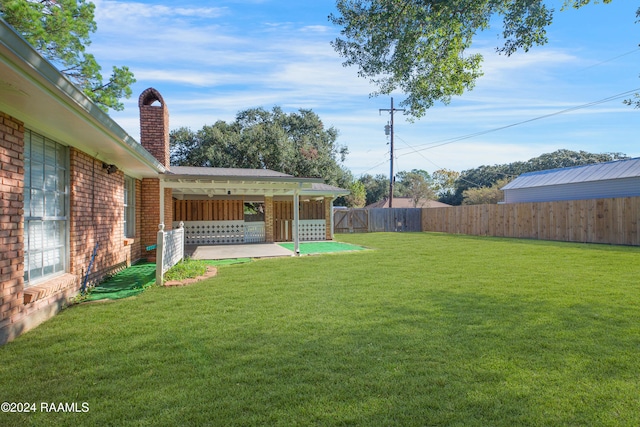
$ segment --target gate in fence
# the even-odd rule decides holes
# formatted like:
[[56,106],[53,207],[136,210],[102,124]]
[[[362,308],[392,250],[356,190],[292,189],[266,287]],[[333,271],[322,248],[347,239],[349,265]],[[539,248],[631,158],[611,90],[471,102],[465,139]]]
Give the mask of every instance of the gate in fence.
[[348,209],[344,210],[336,210],[334,213],[334,231],[337,233],[343,233],[366,232],[368,231],[369,218],[367,209]]
[[422,209],[418,208],[392,208],[358,209],[342,209],[334,211],[334,232],[339,233],[376,232],[400,232],[421,231],[422,223]]

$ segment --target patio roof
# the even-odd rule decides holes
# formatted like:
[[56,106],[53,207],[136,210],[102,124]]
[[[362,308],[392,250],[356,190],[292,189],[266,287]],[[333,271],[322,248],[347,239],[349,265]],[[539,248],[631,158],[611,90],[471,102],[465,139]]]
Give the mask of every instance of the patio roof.
[[173,188],[173,196],[181,200],[189,196],[204,195],[209,197],[226,195],[233,196],[243,195],[292,196],[296,192],[300,195],[319,196],[336,196],[349,194],[346,190],[324,184],[322,178],[301,178],[271,170],[264,169],[221,168],[172,166],[170,170],[161,175],[164,188]]

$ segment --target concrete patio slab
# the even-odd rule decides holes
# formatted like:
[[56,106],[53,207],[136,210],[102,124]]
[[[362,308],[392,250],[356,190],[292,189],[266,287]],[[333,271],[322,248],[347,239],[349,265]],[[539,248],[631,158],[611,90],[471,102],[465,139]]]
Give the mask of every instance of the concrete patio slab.
[[282,247],[275,243],[261,243],[257,244],[220,245],[194,246],[185,246],[185,254],[193,259],[206,260],[215,260],[241,258],[258,258],[294,256],[293,252]]

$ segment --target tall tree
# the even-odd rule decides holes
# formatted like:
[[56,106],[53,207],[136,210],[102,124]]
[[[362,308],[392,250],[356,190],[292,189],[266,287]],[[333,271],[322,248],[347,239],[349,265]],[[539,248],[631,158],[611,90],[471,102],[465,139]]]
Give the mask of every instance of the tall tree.
[[505,178],[498,181],[490,186],[475,188],[469,188],[463,192],[463,205],[490,204],[496,204],[504,200],[504,192],[500,189],[512,180],[508,178]]
[[435,171],[432,175],[433,183],[433,187],[439,197],[442,197],[455,192],[455,188],[456,182],[460,175],[460,173],[452,170],[444,169],[440,169]]
[[409,197],[412,201],[414,207],[421,207],[425,200],[433,200],[435,197],[435,192],[433,188],[433,181],[429,173],[424,170],[413,169],[410,172],[402,171],[397,174],[397,184],[398,196],[403,197]]
[[129,98],[132,92],[130,86],[136,81],[132,72],[126,67],[113,67],[111,77],[106,81],[102,80],[101,69],[94,56],[86,52],[86,47],[91,44],[90,33],[96,32],[97,26],[94,20],[94,4],[84,0],[0,0],[0,16],[17,31],[47,59],[53,63],[77,86],[104,111],[111,109],[119,111],[125,107],[118,99]]
[[384,198],[388,197],[389,185],[389,181],[388,177],[382,174],[377,174],[373,176],[369,174],[364,174],[358,180],[363,183],[366,191],[366,205],[369,205],[384,199]]
[[171,161],[173,165],[192,166],[255,168],[266,168],[301,177],[322,177],[327,183],[347,188],[354,179],[342,165],[348,152],[347,147],[337,144],[338,131],[333,127],[325,128],[320,118],[312,110],[301,109],[297,112],[286,114],[277,106],[270,111],[260,108],[248,109],[238,113],[234,122],[230,123],[219,121],[196,132],[184,127],[170,133],[171,150]]
[[[547,43],[545,28],[552,22],[553,10],[545,5],[545,0],[336,0],[338,14],[329,15],[329,20],[341,27],[341,37],[333,41],[332,46],[345,59],[344,66],[359,66],[359,75],[369,79],[379,90],[372,95],[389,94],[398,88],[408,95],[401,104],[413,116],[420,117],[437,101],[448,103],[451,98],[473,88],[476,80],[482,75],[481,69],[482,55],[468,53],[474,37],[501,18],[504,43],[496,49],[509,56],[520,49],[526,51],[535,45]],[[565,0],[565,5],[577,8],[588,4],[591,0]],[[612,0],[601,0],[606,4]]]
[[351,194],[345,196],[346,202],[346,206],[353,208],[361,208],[365,206],[366,200],[366,190],[364,185],[361,181],[355,180],[357,181],[353,181],[349,189]]
[[[624,101],[625,104],[633,106],[636,108],[640,108],[640,93],[635,93],[633,97]],[[640,23],[640,7],[639,7],[636,12],[636,19],[637,17],[636,23]]]

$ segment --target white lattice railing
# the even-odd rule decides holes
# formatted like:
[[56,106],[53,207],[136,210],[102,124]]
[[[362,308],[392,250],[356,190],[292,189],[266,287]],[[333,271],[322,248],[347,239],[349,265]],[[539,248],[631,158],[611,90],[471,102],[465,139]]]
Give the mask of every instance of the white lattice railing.
[[[225,221],[184,221],[185,239],[185,245],[204,245],[227,244],[257,243],[266,242],[265,222]],[[302,241],[321,241],[326,239],[326,220],[299,220],[299,239]],[[176,228],[178,223],[173,223]]]
[[265,222],[244,222],[244,243],[261,243],[266,241],[265,228]]
[[183,259],[184,255],[185,237],[185,230],[181,221],[174,230],[164,231],[164,224],[160,224],[157,236],[156,257],[156,281],[158,285],[163,285],[163,276],[166,271]]
[[190,245],[236,244],[244,243],[244,221],[189,221],[184,223],[185,233],[185,244]]
[[299,241],[322,241],[326,240],[326,220],[299,220]]

